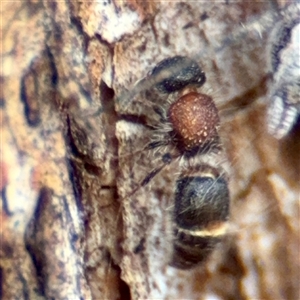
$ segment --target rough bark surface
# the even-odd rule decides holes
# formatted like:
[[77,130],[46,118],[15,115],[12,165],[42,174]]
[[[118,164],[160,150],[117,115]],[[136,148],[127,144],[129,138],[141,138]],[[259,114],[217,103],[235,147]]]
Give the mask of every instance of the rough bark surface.
[[[278,141],[267,133],[265,123],[269,87],[272,83],[269,72],[269,37],[275,13],[271,2],[252,1],[198,2],[90,1],[81,3],[71,1],[27,1],[2,3],[1,138],[1,229],[0,266],[2,299],[267,299],[299,299],[300,265],[299,208],[300,180],[300,131],[298,126],[283,140]],[[162,155],[169,151],[168,145],[154,150],[144,149],[154,135],[153,128],[160,123],[152,102],[165,109],[168,99],[153,99],[142,91],[137,97],[129,97],[135,82],[144,77],[161,60],[176,55],[184,55],[196,59],[206,73],[207,81],[201,90],[214,98],[221,117],[221,133],[229,168],[231,200],[231,224],[228,236],[205,264],[189,271],[180,271],[168,265],[172,252],[172,227],[170,213],[173,203],[176,177],[181,173],[181,161],[174,160],[145,185],[140,184],[150,172],[162,165]],[[278,3],[279,9],[293,3]]]

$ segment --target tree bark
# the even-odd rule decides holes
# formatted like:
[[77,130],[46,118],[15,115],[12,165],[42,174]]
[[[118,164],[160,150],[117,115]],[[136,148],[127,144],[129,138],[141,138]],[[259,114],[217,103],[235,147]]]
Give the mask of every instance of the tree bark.
[[[8,2],[2,4],[2,43],[1,152],[1,299],[279,299],[299,299],[300,263],[299,257],[300,134],[298,124],[286,138],[278,141],[268,134],[265,123],[269,89],[272,83],[268,61],[270,54],[270,32],[276,19],[272,2],[142,2],[129,0],[124,2],[112,1],[103,2],[45,1]],[[172,225],[170,211],[173,205],[176,178],[182,170],[181,162],[175,159],[144,185],[140,184],[150,173],[163,165],[163,155],[170,151],[170,145],[153,150],[145,147],[153,139],[153,128],[161,123],[153,104],[166,110],[168,99],[155,99],[143,92],[136,96],[131,94],[135,83],[146,76],[160,60],[181,54],[195,59],[205,72],[207,81],[200,91],[213,97],[221,117],[220,135],[227,155],[231,201],[230,228],[228,235],[205,264],[188,271],[178,270],[168,265],[172,252]],[[277,3],[280,9],[290,3]]]

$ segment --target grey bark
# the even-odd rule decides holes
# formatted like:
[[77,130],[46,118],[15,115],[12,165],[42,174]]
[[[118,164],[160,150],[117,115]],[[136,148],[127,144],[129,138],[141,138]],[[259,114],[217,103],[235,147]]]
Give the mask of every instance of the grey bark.
[[[274,8],[269,2],[169,2],[141,3],[133,1],[121,2],[31,2],[3,4],[1,130],[1,269],[2,299],[210,299],[299,299],[299,206],[300,142],[298,126],[284,139],[279,141],[267,134],[265,117],[270,86],[269,47],[272,25],[276,20]],[[204,265],[190,271],[181,271],[168,266],[172,250],[172,228],[169,211],[173,204],[176,177],[183,170],[180,161],[174,161],[144,186],[140,183],[153,170],[162,164],[162,155],[170,150],[169,145],[156,151],[144,149],[153,137],[152,127],[160,123],[153,110],[153,104],[143,92],[135,97],[129,97],[136,81],[144,77],[161,60],[175,55],[185,55],[196,59],[206,73],[207,81],[200,92],[213,96],[221,117],[221,133],[230,177],[231,213],[229,235]],[[155,104],[166,109],[167,100]]]

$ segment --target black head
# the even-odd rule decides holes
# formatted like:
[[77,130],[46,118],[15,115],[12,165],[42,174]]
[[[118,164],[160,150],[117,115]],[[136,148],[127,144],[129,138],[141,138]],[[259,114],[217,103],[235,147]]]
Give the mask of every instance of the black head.
[[165,59],[155,66],[150,75],[154,80],[156,82],[155,86],[159,92],[164,93],[172,93],[178,91],[182,89],[188,85],[194,85],[198,87],[202,86],[206,81],[205,74],[199,66],[197,62],[187,57],[181,56],[176,56],[169,58]]

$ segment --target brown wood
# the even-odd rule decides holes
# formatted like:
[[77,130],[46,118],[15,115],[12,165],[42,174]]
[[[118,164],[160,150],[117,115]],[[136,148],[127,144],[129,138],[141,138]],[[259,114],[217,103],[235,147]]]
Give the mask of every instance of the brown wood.
[[[269,88],[272,83],[269,74],[269,35],[274,13],[272,4],[266,1],[216,2],[174,2],[112,1],[102,2],[50,1],[2,2],[1,143],[1,270],[2,299],[209,299],[298,299],[300,269],[299,250],[300,138],[298,125],[285,139],[278,141],[267,133],[265,117]],[[142,92],[134,97],[130,94],[136,82],[144,77],[160,60],[175,55],[183,55],[196,59],[205,72],[207,80],[200,92],[212,96],[220,113],[222,140],[227,153],[231,198],[231,224],[228,237],[216,250],[206,264],[190,271],[180,271],[167,265],[172,253],[172,235],[169,210],[172,206],[176,179],[183,167],[178,159],[173,161],[141,188],[140,183],[154,170],[163,164],[162,155],[170,150],[169,146],[146,150],[145,146],[153,139],[153,129],[160,119],[153,109],[153,102],[164,109],[167,102]]]

